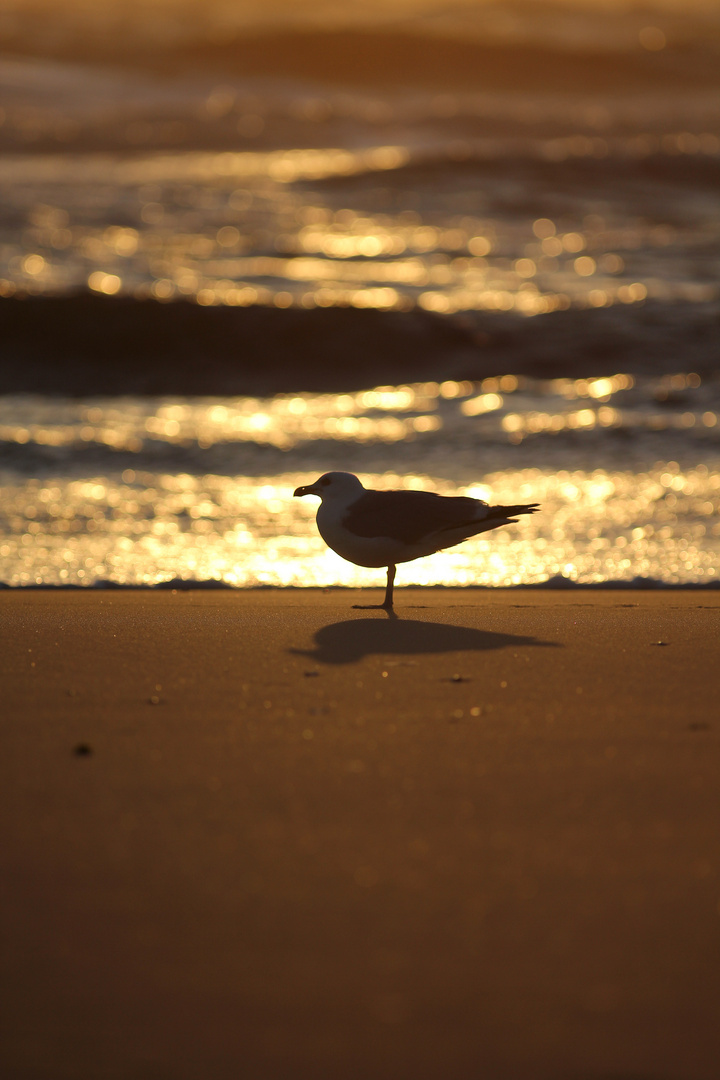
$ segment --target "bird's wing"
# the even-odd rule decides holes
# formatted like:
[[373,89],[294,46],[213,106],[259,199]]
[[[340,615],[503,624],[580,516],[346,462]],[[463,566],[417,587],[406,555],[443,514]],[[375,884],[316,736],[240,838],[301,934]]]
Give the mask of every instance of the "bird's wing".
[[487,505],[478,500],[466,497],[447,497],[428,492],[410,491],[367,491],[349,507],[342,523],[347,530],[360,537],[385,537],[409,544],[413,544],[432,534],[481,520],[483,516],[481,510]]

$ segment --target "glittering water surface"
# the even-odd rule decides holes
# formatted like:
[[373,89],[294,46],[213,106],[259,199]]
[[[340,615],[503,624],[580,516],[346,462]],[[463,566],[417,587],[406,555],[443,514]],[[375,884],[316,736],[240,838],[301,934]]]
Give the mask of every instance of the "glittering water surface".
[[[84,286],[104,295],[128,294],[165,301],[185,297],[204,305],[336,306],[404,310],[417,306],[435,312],[516,310],[530,316],[573,306],[605,307],[650,299],[703,301],[717,299],[720,270],[720,111],[716,88],[564,94],[507,90],[439,93],[417,85],[395,90],[283,79],[198,76],[161,80],[130,72],[8,58],[0,59],[0,88],[7,98],[0,129],[14,136],[0,163],[4,197],[0,228],[0,294],[57,292]],[[218,150],[199,148],[213,132]]]
[[[94,48],[85,60],[0,57],[0,298],[89,291],[162,303],[183,299],[203,307],[354,308],[409,311],[415,307],[485,333],[486,312],[516,312],[542,333],[543,314],[609,307],[636,343],[632,370],[678,373],[634,378],[542,380],[507,375],[483,381],[374,387],[353,394],[297,394],[266,399],[0,397],[0,580],[9,585],[219,579],[238,584],[381,584],[383,573],[354,567],[327,551],[314,528],[314,500],[292,500],[292,489],[338,467],[355,472],[369,485],[421,487],[496,501],[540,501],[543,512],[443,553],[400,567],[398,582],[512,584],[562,575],[581,582],[626,580],[641,576],[664,582],[712,582],[720,554],[720,387],[699,326],[720,298],[720,100],[710,66],[699,80],[609,82],[601,93],[578,79],[577,93],[499,84],[427,85],[422,71],[409,86],[180,65],[175,76],[154,77],[150,66],[94,66]],[[618,58],[634,62],[686,40],[711,41],[710,4],[621,5],[628,18],[611,20],[604,4],[586,26],[586,42],[617,36]],[[424,3],[323,6],[358,18],[443,12],[462,40],[466,25],[484,42],[492,28],[497,42],[526,28],[526,38],[555,46],[558,36],[578,33],[578,14],[569,21],[529,4],[510,18],[503,5]],[[651,321],[661,302],[688,321],[688,355],[675,356]],[[172,5],[139,5],[128,18],[129,49],[139,21],[158,43],[158,11],[170,36],[187,32],[169,13]],[[557,336],[571,372],[574,348],[601,357],[607,372],[609,341],[577,342]],[[223,22],[232,10],[260,20],[268,5],[203,5]],[[27,31],[29,42],[44,37],[37,17]],[[46,363],[68,362],[47,343]],[[532,349],[517,366],[532,371]]]
[[377,388],[353,394],[291,395],[265,399],[100,399],[81,402],[34,397],[0,398],[0,437],[4,442],[6,467],[0,475],[0,580],[10,584],[156,583],[177,578],[222,580],[237,585],[380,585],[383,573],[356,567],[329,552],[315,530],[315,499],[292,499],[293,489],[331,467],[357,471],[367,486],[423,488],[446,494],[466,494],[495,502],[540,501],[543,513],[400,568],[399,583],[504,585],[539,582],[558,575],[582,582],[651,578],[669,583],[714,581],[720,564],[720,383],[688,373],[643,380],[620,374],[610,378],[542,381],[520,377]]
[[[360,150],[330,149],[158,154],[128,158],[106,155],[7,157],[0,165],[0,179],[6,190],[4,226],[0,225],[0,294],[56,292],[84,286],[104,295],[124,293],[166,301],[187,296],[202,305],[337,306],[404,311],[416,306],[435,312],[516,310],[531,316],[576,305],[602,307],[651,299],[702,301],[717,299],[720,241],[717,192],[702,191],[687,205],[685,188],[670,175],[685,158],[701,170],[720,156],[720,138],[711,132],[666,135],[535,139],[436,141],[430,146],[375,146]],[[578,190],[565,193],[562,212],[545,217],[547,170],[568,158],[584,162],[593,186],[577,177]],[[631,174],[620,206],[609,207],[602,197],[617,171]],[[658,179],[647,185],[645,159],[650,159]],[[526,192],[518,199],[516,172]]]

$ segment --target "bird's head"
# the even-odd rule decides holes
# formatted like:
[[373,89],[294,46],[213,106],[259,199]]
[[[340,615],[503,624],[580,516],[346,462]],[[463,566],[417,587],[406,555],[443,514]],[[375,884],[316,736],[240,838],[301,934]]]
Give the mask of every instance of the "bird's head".
[[344,472],[334,471],[322,475],[314,484],[302,486],[295,489],[294,496],[299,497],[311,494],[316,495],[322,500],[353,501],[361,495],[364,489],[360,481],[355,475]]

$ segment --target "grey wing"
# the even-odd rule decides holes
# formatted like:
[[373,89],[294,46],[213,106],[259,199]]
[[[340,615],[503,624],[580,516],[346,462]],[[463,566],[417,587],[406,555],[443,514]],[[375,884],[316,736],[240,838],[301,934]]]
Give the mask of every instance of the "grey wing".
[[394,491],[390,492],[368,491],[349,507],[342,524],[351,532],[360,537],[387,537],[409,544],[413,544],[434,533],[455,528],[482,519],[482,510],[487,505],[480,501],[466,497],[447,497],[428,492],[408,491]]

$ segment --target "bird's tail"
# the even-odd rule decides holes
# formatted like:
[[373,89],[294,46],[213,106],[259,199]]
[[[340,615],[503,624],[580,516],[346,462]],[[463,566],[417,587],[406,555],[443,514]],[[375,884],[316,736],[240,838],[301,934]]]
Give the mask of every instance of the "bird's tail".
[[526,504],[524,505],[498,506],[489,507],[488,518],[505,518],[520,514],[531,514],[539,511],[539,504]]
[[[455,533],[466,526],[466,538],[497,527],[512,523],[517,523],[517,519],[512,515],[529,514],[537,512],[540,504],[527,504],[523,505],[487,507],[487,516],[481,519],[474,518],[463,523],[454,523],[439,531],[447,533]],[[456,538],[455,543],[459,542]]]
[[517,504],[519,505],[501,506],[494,506],[490,507],[486,520],[495,519],[502,519],[507,523],[513,523],[517,521],[516,515],[533,514],[539,510],[539,504]]

